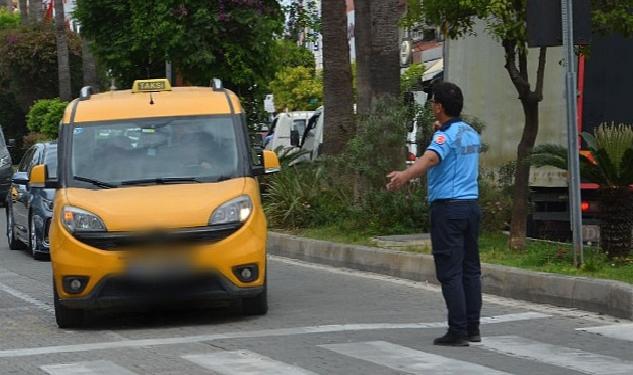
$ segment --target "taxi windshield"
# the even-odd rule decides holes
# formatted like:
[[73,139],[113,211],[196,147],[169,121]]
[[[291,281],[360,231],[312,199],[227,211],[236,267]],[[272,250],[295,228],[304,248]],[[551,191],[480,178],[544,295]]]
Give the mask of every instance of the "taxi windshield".
[[89,124],[77,124],[73,127],[70,175],[73,180],[106,188],[127,185],[162,183],[197,182],[215,182],[235,177],[239,172],[238,143],[233,118],[228,117],[183,117],[167,119],[139,120],[126,120]]

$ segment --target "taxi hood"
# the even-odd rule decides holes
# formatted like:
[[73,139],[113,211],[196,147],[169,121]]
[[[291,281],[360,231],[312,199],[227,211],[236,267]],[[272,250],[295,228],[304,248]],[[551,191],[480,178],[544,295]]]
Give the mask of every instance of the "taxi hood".
[[101,218],[109,231],[126,231],[182,228],[206,226],[214,210],[227,201],[244,194],[245,178],[239,178],[215,183],[177,184],[135,186],[107,189],[98,189],[68,188],[65,192],[67,204],[92,212]]

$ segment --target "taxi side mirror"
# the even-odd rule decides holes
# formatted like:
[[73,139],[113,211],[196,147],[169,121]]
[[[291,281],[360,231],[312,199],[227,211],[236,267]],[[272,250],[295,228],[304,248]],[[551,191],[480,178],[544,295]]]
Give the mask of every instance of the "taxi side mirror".
[[270,150],[264,150],[263,153],[264,169],[265,167],[265,174],[269,174],[279,172],[281,169],[280,163],[276,153]]
[[48,169],[45,164],[41,164],[32,167],[29,176],[29,183],[31,187],[38,188],[58,188],[58,181],[53,179],[49,179],[48,174]]

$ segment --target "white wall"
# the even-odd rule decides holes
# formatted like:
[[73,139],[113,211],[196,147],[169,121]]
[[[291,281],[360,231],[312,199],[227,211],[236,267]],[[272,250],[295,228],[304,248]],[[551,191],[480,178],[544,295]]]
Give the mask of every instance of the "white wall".
[[[479,36],[447,41],[445,65],[445,79],[457,84],[462,88],[465,98],[464,114],[477,116],[486,123],[487,127],[482,135],[483,141],[490,146],[489,151],[482,155],[482,165],[491,167],[501,165],[516,158],[516,150],[522,134],[524,116],[517,92],[513,85],[505,68],[504,51],[500,42],[493,39],[486,34],[482,24],[475,28]],[[540,126],[537,143],[553,143],[566,144],[566,124],[563,68],[559,63],[562,58],[560,48],[548,48],[544,90],[544,99],[540,105]],[[538,49],[529,49],[529,62],[530,82],[535,85]]]

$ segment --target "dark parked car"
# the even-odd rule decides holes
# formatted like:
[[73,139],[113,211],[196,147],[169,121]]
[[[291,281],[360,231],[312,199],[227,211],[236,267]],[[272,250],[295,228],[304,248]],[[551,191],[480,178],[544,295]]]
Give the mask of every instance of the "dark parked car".
[[17,169],[13,176],[9,194],[7,196],[7,237],[10,249],[29,249],[34,259],[40,260],[47,258],[49,252],[48,231],[52,214],[55,189],[39,188],[31,187],[29,183],[29,172],[32,167],[39,164],[47,164],[50,177],[55,177],[57,170],[57,143],[38,143],[30,148],[24,155]]
[[4,202],[6,196],[9,190],[11,184],[11,180],[13,173],[12,164],[12,160],[6,144],[4,136],[1,127],[0,130],[0,202]]

